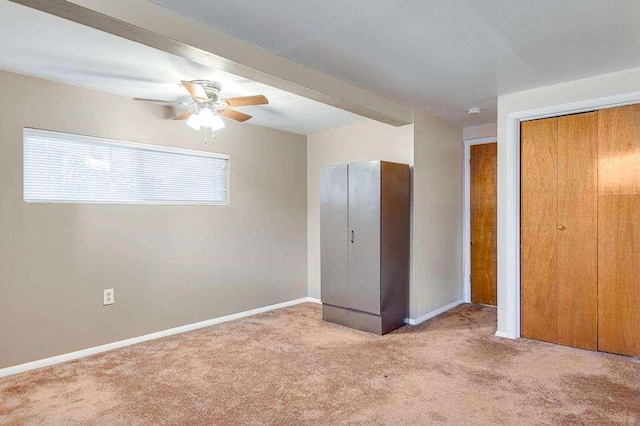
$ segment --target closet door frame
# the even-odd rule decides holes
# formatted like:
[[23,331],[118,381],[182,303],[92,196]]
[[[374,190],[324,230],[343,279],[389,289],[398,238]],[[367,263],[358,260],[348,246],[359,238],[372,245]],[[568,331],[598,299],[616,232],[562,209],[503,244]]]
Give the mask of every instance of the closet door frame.
[[[506,118],[507,133],[498,146],[498,326],[495,336],[513,339],[521,338],[521,307],[520,280],[521,265],[520,252],[521,248],[520,235],[520,199],[521,175],[520,164],[521,158],[520,145],[521,141],[520,126],[522,122],[533,120],[586,112],[640,103],[640,91],[623,94],[509,113]],[[465,281],[468,276],[465,262]],[[499,205],[506,197],[506,203]]]

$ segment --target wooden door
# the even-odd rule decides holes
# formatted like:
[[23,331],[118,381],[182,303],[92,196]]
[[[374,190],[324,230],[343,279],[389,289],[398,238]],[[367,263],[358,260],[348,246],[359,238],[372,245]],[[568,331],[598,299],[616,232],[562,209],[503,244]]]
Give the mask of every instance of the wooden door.
[[558,118],[551,118],[521,123],[521,333],[523,337],[556,343],[558,334],[558,262],[557,202],[558,186],[557,182],[558,146]]
[[558,117],[558,220],[557,253],[558,257],[557,322],[557,343],[580,348],[593,350],[597,349],[597,290],[598,285],[597,268],[597,168],[598,146],[598,121],[597,112]]
[[522,123],[521,131],[521,263],[522,333],[524,337],[592,350],[597,348],[597,131],[597,113],[586,113]]
[[493,305],[497,305],[497,142],[478,145],[472,145],[470,151],[471,213],[471,294],[472,302]]
[[598,155],[598,292],[598,346],[598,350],[639,357],[640,353],[640,104],[598,111]]

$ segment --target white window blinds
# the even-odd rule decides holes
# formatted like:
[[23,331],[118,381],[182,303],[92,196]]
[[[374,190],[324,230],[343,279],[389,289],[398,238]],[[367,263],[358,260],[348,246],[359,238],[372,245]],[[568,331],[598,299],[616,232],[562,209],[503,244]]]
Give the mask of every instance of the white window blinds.
[[24,201],[31,203],[91,203],[190,204],[205,204],[228,205],[229,167],[229,155],[162,147],[153,145],[138,144],[25,128],[24,133]]

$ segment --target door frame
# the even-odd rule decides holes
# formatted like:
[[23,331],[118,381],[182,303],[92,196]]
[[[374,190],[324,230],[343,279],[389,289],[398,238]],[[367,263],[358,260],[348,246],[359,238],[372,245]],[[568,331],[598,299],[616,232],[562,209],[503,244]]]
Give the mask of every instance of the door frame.
[[488,137],[486,138],[480,138],[464,140],[464,188],[463,192],[464,196],[463,205],[463,299],[465,303],[471,303],[471,211],[471,175],[470,164],[471,146],[493,143],[497,143],[497,137]]
[[[520,180],[521,176],[520,163],[521,156],[520,149],[520,122],[604,109],[640,103],[640,92],[627,93],[555,105],[510,113],[506,117],[507,132],[506,139],[501,143],[506,145],[506,155],[502,158],[498,152],[498,229],[502,231],[504,237],[498,239],[498,246],[501,240],[505,241],[504,248],[498,250],[498,316],[504,315],[505,329],[497,329],[495,336],[513,339],[521,338],[521,300],[520,287],[521,283],[520,236]],[[500,180],[501,170],[507,170],[503,173],[507,178],[506,183]],[[501,209],[500,201],[504,196],[506,199]],[[499,253],[506,253],[502,258]],[[500,191],[501,187],[506,189]]]

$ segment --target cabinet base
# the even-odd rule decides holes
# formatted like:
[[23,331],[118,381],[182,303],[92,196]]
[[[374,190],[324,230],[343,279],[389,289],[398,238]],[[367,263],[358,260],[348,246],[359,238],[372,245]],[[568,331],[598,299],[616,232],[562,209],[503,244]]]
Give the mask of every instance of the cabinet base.
[[388,333],[405,325],[403,317],[401,321],[385,321],[382,316],[367,313],[329,305],[323,303],[323,320],[341,325],[363,331],[381,335]]

